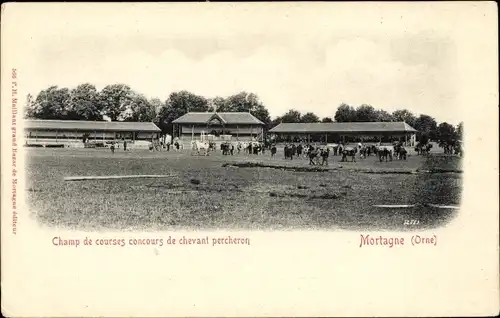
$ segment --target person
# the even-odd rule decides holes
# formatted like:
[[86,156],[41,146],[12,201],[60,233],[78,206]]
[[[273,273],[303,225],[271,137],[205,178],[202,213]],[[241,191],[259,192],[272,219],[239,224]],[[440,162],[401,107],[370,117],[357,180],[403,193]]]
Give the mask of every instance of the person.
[[124,139],[123,138],[124,151],[127,151],[127,141]]
[[170,143],[169,141],[166,145],[166,148],[168,152],[170,149]]
[[299,144],[297,147],[296,152],[297,150],[297,156],[300,158],[302,155],[303,148],[302,144]]
[[311,146],[309,151],[307,155],[308,155],[309,159],[309,165],[316,165],[316,162],[315,164],[314,160],[317,154],[317,150],[313,150],[315,149]]
[[322,161],[321,165],[328,165],[328,163],[329,151],[330,151],[328,147],[327,146],[326,150],[324,150],[322,149],[321,155],[322,157]]
[[231,144],[231,148],[230,153],[232,155],[234,155],[234,144]]
[[116,152],[115,151],[115,146],[114,142],[112,142],[110,148],[112,153]]
[[276,145],[272,145],[271,150],[271,157],[274,157],[275,153],[276,155],[277,150]]

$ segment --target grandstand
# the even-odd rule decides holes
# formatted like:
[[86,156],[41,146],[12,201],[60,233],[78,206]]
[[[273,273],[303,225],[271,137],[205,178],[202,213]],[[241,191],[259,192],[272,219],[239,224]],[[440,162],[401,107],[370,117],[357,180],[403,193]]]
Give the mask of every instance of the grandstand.
[[24,142],[26,146],[41,147],[85,147],[84,138],[90,145],[106,146],[114,141],[119,143],[126,140],[132,148],[137,148],[148,147],[151,141],[159,138],[161,130],[152,122],[119,122],[97,121],[49,120],[24,120]]

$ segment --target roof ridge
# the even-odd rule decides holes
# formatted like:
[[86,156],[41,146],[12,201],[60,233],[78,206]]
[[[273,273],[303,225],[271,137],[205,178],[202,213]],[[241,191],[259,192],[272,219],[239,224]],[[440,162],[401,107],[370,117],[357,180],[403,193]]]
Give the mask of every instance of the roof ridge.
[[70,123],[68,122],[75,123],[115,123],[140,124],[154,124],[154,122],[152,121],[107,121],[103,120],[99,121],[83,120],[75,120],[55,119],[24,119],[25,123],[27,121],[35,121],[42,122],[40,121],[53,122],[61,122]]

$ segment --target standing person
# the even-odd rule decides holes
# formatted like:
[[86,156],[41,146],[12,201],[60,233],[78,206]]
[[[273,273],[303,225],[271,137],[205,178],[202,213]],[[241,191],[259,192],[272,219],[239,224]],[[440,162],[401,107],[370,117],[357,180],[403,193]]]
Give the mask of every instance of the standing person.
[[116,152],[115,151],[115,144],[116,143],[112,142],[110,148],[112,153]]
[[292,147],[291,156],[292,154],[292,160],[294,155],[295,156],[297,153],[297,148],[295,144],[293,144]]
[[124,137],[123,140],[124,151],[127,151],[127,142]]
[[308,147],[308,151],[307,155],[309,156],[315,149],[313,145],[309,145]]
[[169,141],[166,145],[166,148],[168,152],[170,149],[170,143]]
[[311,145],[309,149],[307,156],[308,154],[309,160],[309,165],[316,165],[316,162],[315,164],[314,160],[317,155],[317,150],[314,150],[314,149]]
[[231,143],[231,147],[230,152],[231,155],[234,155],[234,144]]
[[297,156],[300,158],[302,155],[303,148],[302,144],[299,144],[297,147],[296,152],[297,150]]
[[321,154],[322,158],[322,162],[321,165],[328,165],[328,163],[329,151],[330,151],[328,147],[327,146],[326,150],[322,150]]
[[249,154],[252,154],[252,142],[250,142],[248,147],[249,151]]
[[271,150],[271,157],[274,157],[277,151],[276,145],[272,145]]

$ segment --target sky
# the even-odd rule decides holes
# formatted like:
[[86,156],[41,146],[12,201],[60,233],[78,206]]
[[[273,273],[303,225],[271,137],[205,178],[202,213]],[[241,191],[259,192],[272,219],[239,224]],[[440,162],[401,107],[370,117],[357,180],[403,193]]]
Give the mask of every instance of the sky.
[[82,83],[92,83],[99,89],[109,84],[122,83],[130,85],[136,92],[165,100],[172,91],[186,90],[207,97],[226,96],[243,91],[256,93],[274,118],[291,109],[307,112],[311,111],[322,117],[333,117],[338,106],[343,103],[355,106],[366,104],[388,111],[405,108],[417,114],[427,114],[456,125],[462,118],[460,97],[461,89],[466,84],[460,65],[460,53],[465,44],[460,19],[466,14],[430,4],[413,5],[359,4],[349,3],[305,5],[301,4],[273,5],[264,3],[259,5],[197,5],[123,5],[121,10],[109,4],[99,8],[95,5],[33,6],[23,12],[23,21],[30,21],[20,28],[16,39],[24,47],[17,57],[22,68],[24,92],[36,95],[40,90],[52,85],[73,88]]

